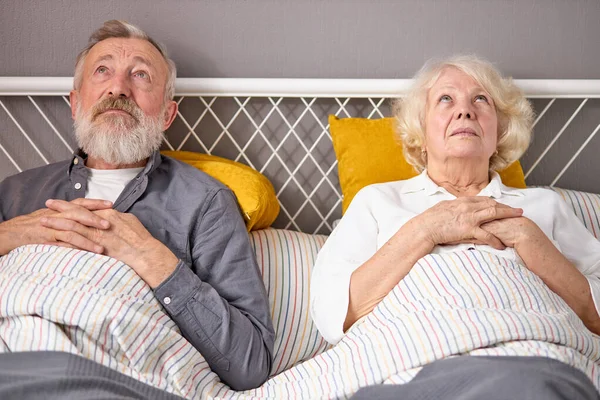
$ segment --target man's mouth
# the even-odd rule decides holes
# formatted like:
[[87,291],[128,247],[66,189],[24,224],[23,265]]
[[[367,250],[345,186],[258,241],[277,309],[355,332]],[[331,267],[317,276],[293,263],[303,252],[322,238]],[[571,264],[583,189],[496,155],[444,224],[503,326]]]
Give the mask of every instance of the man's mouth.
[[100,117],[104,115],[125,116],[132,118],[137,121],[137,118],[129,112],[119,108],[109,108],[95,114],[94,118],[93,116],[93,121]]
[[108,109],[100,113],[103,114],[122,114],[126,115],[131,116],[131,114],[121,109]]

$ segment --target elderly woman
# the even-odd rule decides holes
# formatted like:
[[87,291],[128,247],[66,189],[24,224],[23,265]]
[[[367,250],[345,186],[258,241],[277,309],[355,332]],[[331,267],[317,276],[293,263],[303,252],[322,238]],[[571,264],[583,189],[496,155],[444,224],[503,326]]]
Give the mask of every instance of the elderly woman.
[[[311,289],[311,314],[319,330],[327,341],[335,344],[372,312],[395,287],[400,290],[445,293],[426,304],[427,297],[415,307],[440,307],[442,314],[476,309],[482,304],[470,299],[478,285],[460,287],[462,278],[444,278],[444,268],[435,271],[437,277],[428,281],[413,279],[407,283],[415,264],[429,254],[441,255],[458,252],[479,253],[498,261],[497,276],[488,276],[483,283],[501,292],[505,271],[503,259],[522,267],[528,283],[520,286],[520,292],[505,290],[495,306],[515,321],[526,320],[538,315],[545,319],[545,308],[537,303],[532,311],[517,307],[510,296],[535,297],[539,291],[563,300],[565,313],[574,313],[571,320],[594,341],[600,329],[600,243],[591,235],[557,194],[542,188],[514,189],[503,185],[497,172],[519,158],[530,143],[533,113],[527,100],[510,79],[504,79],[490,63],[473,57],[458,56],[441,62],[428,64],[416,75],[413,89],[395,104],[398,132],[406,158],[421,174],[412,179],[368,186],[360,191],[320,252],[314,270]],[[466,353],[483,357],[453,357],[426,365],[410,383],[398,386],[386,385],[377,392],[358,392],[362,397],[409,398],[415,392],[424,398],[534,398],[599,398],[590,378],[597,380],[596,358],[575,352],[560,357],[562,342],[535,333],[506,335],[512,339],[494,344],[494,351],[474,347]],[[508,321],[494,316],[485,321],[469,321],[469,325],[504,334],[512,329]],[[576,336],[570,325],[554,327]],[[505,357],[496,357],[499,348],[506,348]],[[449,337],[456,334],[449,328],[443,334]],[[455,304],[450,302],[454,297],[462,299]],[[512,371],[508,376],[497,371]],[[523,341],[518,349],[512,344]]]

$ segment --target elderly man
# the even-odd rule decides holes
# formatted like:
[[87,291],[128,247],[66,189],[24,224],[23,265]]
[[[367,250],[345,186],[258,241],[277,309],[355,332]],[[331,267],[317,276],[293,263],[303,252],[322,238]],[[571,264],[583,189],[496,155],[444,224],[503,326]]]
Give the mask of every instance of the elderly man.
[[89,45],[78,55],[70,100],[79,152],[69,160],[30,170],[8,178],[0,184],[0,256],[25,244],[57,244],[106,255],[128,264],[154,291],[156,297],[192,345],[200,352],[223,381],[238,390],[259,386],[268,378],[271,368],[274,334],[265,291],[234,195],[223,185],[198,170],[164,156],[158,152],[165,130],[172,124],[177,112],[177,103],[173,101],[176,67],[161,47],[138,28],[122,21],[108,21],[90,37]]

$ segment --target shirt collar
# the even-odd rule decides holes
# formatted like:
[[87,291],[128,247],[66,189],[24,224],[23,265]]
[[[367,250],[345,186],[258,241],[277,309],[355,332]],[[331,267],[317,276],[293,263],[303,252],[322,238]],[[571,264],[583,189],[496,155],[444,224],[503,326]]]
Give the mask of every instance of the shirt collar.
[[415,193],[424,191],[425,195],[429,196],[434,194],[444,189],[433,182],[429,177],[425,169],[421,174],[406,181],[402,187],[401,192],[402,194]]
[[[162,161],[161,155],[159,151],[154,151],[152,155],[149,158],[143,170],[138,176],[145,176],[149,174],[153,171],[159,166]],[[87,158],[87,154],[81,149],[77,149],[73,155],[71,161],[69,165],[68,174],[70,175],[72,170],[77,167],[82,168],[85,166],[85,161]]]
[[[421,174],[406,181],[401,189],[401,193],[406,194],[410,193],[423,192],[426,196],[431,196],[438,193],[449,193],[444,189],[431,180],[425,169]],[[505,186],[502,182],[500,176],[497,172],[493,171],[491,173],[491,182],[477,195],[482,196],[486,196],[497,199],[503,195],[516,196],[524,196],[521,190]]]
[[492,178],[490,183],[478,194],[482,196],[487,196],[498,199],[503,195],[523,197],[524,193],[520,190],[515,188],[508,187],[503,184],[500,175],[496,171],[492,171],[491,174]]

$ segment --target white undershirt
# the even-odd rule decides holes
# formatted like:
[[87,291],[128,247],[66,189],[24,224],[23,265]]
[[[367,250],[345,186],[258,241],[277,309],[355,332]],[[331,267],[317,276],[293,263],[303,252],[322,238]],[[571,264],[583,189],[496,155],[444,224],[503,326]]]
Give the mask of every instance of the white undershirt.
[[141,171],[142,171],[144,167],[140,167],[136,168],[105,170],[88,168],[88,180],[85,198],[108,200],[114,203],[127,184]]

